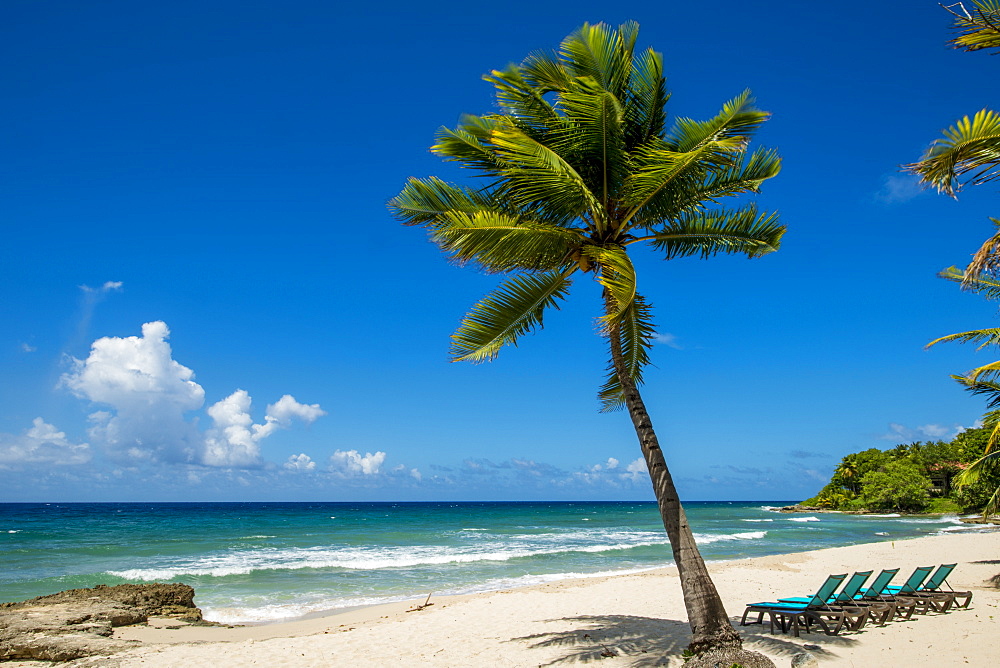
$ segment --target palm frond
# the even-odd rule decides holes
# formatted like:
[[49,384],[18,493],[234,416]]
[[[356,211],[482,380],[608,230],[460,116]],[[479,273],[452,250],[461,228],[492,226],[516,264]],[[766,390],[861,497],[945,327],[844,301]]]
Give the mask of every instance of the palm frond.
[[636,219],[650,220],[643,209],[654,201],[669,198],[670,190],[678,191],[687,190],[704,182],[707,174],[725,169],[738,162],[745,143],[738,138],[728,138],[699,146],[687,152],[676,152],[660,140],[649,141],[633,153],[633,170],[626,180],[621,203],[629,208],[624,224]]
[[573,87],[561,94],[560,100],[570,128],[553,142],[553,148],[562,155],[573,155],[573,162],[579,165],[589,167],[580,174],[588,184],[588,189],[600,199],[602,208],[607,209],[609,199],[618,193],[629,164],[623,133],[622,123],[623,107],[613,94],[601,88],[590,78],[579,79]]
[[570,283],[569,276],[574,270],[571,266],[565,270],[512,277],[471,308],[452,337],[451,353],[453,361],[463,361],[482,362],[494,359],[502,347],[509,344],[516,345],[519,337],[542,327],[544,310],[550,307],[558,308],[558,302],[566,297]]
[[495,86],[498,102],[510,115],[519,120],[522,128],[530,128],[534,137],[552,132],[553,126],[562,125],[562,119],[549,101],[545,99],[543,91],[526,80],[521,67],[512,65],[504,70],[496,70],[482,78]]
[[983,108],[970,119],[967,115],[943,132],[944,137],[934,141],[919,162],[905,165],[907,170],[919,176],[922,181],[953,197],[962,186],[958,179],[969,172],[973,174],[967,181],[973,184],[980,184],[1000,177],[1000,114]]
[[491,132],[498,121],[497,117],[481,117],[470,115],[463,116],[457,129],[442,128],[438,131],[436,143],[431,146],[431,151],[446,160],[459,162],[465,167],[476,169],[487,175],[494,175],[505,166],[490,145]]
[[473,261],[489,273],[500,273],[525,270],[533,271],[548,270],[564,265],[581,240],[579,233],[556,225],[538,221],[525,221],[516,216],[497,211],[484,209],[472,212],[459,210],[450,211],[442,216],[443,222],[434,228],[431,237],[458,265]]
[[1000,267],[1000,220],[991,217],[990,219],[997,231],[994,235],[985,241],[973,256],[972,260],[966,268],[962,283],[963,289],[978,291],[975,286],[990,274],[996,274]]
[[630,97],[625,106],[625,138],[628,149],[632,150],[652,139],[661,137],[665,129],[666,115],[665,108],[670,96],[666,89],[666,83],[663,74],[663,66],[662,55],[649,48],[635,60],[629,91]]
[[667,259],[697,255],[707,258],[719,253],[734,254],[744,254],[752,258],[773,252],[779,248],[786,227],[778,223],[778,213],[759,212],[755,206],[749,205],[738,210],[720,209],[708,211],[699,210],[685,214],[656,230],[651,235],[632,241],[649,241],[656,248],[664,253]]
[[490,205],[489,197],[469,188],[452,185],[434,177],[423,179],[410,177],[400,194],[391,200],[388,205],[394,216],[406,225],[435,225],[445,213],[456,211],[474,212]]
[[979,344],[977,349],[981,349],[990,345],[1000,345],[1000,328],[988,328],[958,333],[938,338],[926,344],[925,348],[929,348],[940,343],[956,341],[960,343],[972,343]]
[[598,280],[605,289],[607,297],[606,313],[600,318],[605,329],[614,325],[634,302],[636,297],[637,279],[635,268],[624,248],[618,247],[603,248],[587,244],[581,249],[599,268],[597,275]]
[[758,148],[752,152],[742,154],[741,159],[733,164],[709,172],[702,179],[684,183],[684,187],[664,189],[647,203],[633,220],[635,226],[650,228],[660,225],[664,221],[701,208],[707,204],[714,203],[723,198],[758,192],[762,182],[777,175],[781,168],[781,160],[776,151],[763,148]]
[[600,202],[590,190],[582,177],[567,160],[552,148],[540,143],[512,124],[506,123],[495,128],[491,135],[491,141],[496,153],[505,164],[503,171],[505,196],[511,198],[518,207],[535,209],[541,219],[551,215],[576,217],[600,212]]
[[761,111],[753,106],[754,101],[749,90],[745,90],[740,95],[724,104],[722,110],[713,118],[707,121],[698,121],[680,117],[665,138],[666,144],[673,150],[679,152],[690,152],[703,145],[727,139],[737,139],[744,143],[770,116],[769,112]]
[[[644,367],[650,362],[649,351],[656,333],[651,316],[651,309],[642,296],[636,294],[631,303],[621,310],[615,324],[621,345],[625,366],[633,382],[637,385],[641,385],[643,381],[642,374]],[[613,361],[608,365],[608,375],[605,382],[600,389],[598,396],[602,412],[612,412],[624,406],[624,394]]]
[[966,290],[980,294],[983,298],[991,301],[1000,300],[1000,278],[983,273],[974,276],[969,273],[968,269],[963,270],[953,266],[938,273],[938,276],[947,280],[958,283]]
[[964,7],[963,3],[956,4],[962,11],[952,11],[950,7],[946,7],[956,18],[954,26],[959,33],[951,42],[955,48],[971,51],[994,48],[1000,49],[1000,0],[972,0],[974,7],[971,12]]
[[568,70],[576,77],[591,77],[605,90],[620,99],[624,97],[632,64],[633,52],[638,33],[638,24],[634,22],[627,22],[615,30],[603,23],[592,25],[586,24],[566,38],[560,46],[560,54]]

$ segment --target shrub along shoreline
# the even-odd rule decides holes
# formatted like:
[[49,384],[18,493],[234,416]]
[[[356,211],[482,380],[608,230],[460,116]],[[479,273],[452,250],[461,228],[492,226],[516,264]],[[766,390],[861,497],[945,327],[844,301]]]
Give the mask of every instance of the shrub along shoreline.
[[980,512],[1000,485],[1000,471],[985,473],[973,484],[961,486],[954,484],[954,477],[982,456],[992,430],[983,427],[964,430],[949,441],[918,442],[898,445],[885,451],[874,448],[846,455],[835,470],[830,482],[813,497],[802,502],[795,508],[799,509],[859,512],[890,512],[930,514]]

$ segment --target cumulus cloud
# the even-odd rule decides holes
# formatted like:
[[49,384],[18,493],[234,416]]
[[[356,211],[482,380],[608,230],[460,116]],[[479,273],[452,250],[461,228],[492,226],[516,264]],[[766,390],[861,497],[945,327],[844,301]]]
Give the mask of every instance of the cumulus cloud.
[[31,345],[27,343],[22,343],[20,347],[23,352],[30,353],[37,351],[37,347]]
[[133,459],[157,458],[167,461],[194,461],[200,449],[201,438],[193,424],[186,422],[184,413],[201,408],[204,401],[204,389],[194,381],[194,371],[173,360],[170,346],[166,341],[170,333],[165,323],[157,321],[143,324],[141,337],[104,337],[94,341],[87,360],[74,360],[72,370],[62,376],[61,383],[78,397],[112,407],[113,411],[102,411],[92,415],[91,439],[105,443],[112,455]]
[[627,466],[625,473],[620,474],[620,478],[635,481],[639,480],[648,473],[648,468],[644,459],[640,457],[636,459]]
[[278,429],[290,427],[293,417],[309,423],[326,414],[317,404],[311,405],[300,404],[290,395],[285,395],[276,403],[268,406],[264,424],[254,424],[250,411],[252,400],[247,392],[240,389],[210,407],[207,412],[213,420],[213,426],[206,434],[204,451],[201,463],[211,466],[240,467],[253,467],[261,465],[260,442]]
[[916,175],[892,174],[884,177],[882,188],[876,193],[875,200],[887,204],[905,203],[921,195],[924,191]]
[[654,336],[653,339],[656,343],[662,344],[677,350],[682,350],[683,348],[678,342],[677,337],[670,333],[662,333]]
[[7,464],[41,463],[56,465],[73,465],[85,463],[91,459],[90,447],[88,443],[74,444],[67,439],[66,434],[51,424],[46,423],[40,416],[33,420],[32,426],[21,435],[0,434],[0,465]]
[[[110,407],[90,414],[92,441],[102,443],[113,457],[135,461],[156,461],[193,463],[222,467],[252,467],[261,465],[260,442],[278,429],[290,427],[294,419],[310,423],[326,413],[317,405],[300,404],[289,394],[268,406],[263,424],[255,424],[250,413],[251,397],[245,390],[238,390],[212,405],[207,411],[213,424],[204,435],[197,429],[197,418],[189,418],[188,414],[204,406],[205,391],[195,380],[193,370],[173,360],[171,346],[166,342],[171,332],[163,321],[143,324],[141,337],[104,337],[94,342],[87,360],[73,360],[72,369],[61,377],[60,384],[81,398]],[[103,289],[117,289],[114,283],[107,283]]]
[[298,455],[291,455],[283,465],[285,469],[297,471],[311,471],[316,469],[316,463],[307,455],[303,453]]
[[346,476],[354,476],[363,475],[368,476],[378,474],[386,457],[386,453],[381,451],[373,453],[368,452],[363,456],[356,450],[343,451],[338,449],[330,456],[331,470]]

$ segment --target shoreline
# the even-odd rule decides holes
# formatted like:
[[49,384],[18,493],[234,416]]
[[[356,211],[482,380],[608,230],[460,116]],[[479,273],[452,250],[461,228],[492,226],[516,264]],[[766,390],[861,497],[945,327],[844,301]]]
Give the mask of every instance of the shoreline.
[[[326,666],[333,655],[358,667],[411,664],[444,667],[463,665],[533,667],[541,664],[601,659],[611,666],[646,666],[655,655],[672,657],[657,665],[679,666],[689,632],[675,566],[636,573],[564,580],[491,592],[431,597],[432,605],[407,613],[427,596],[291,621],[237,627],[161,625],[115,628],[115,638],[141,640],[144,646],[114,657],[120,667],[158,665],[235,666],[253,663],[280,666]],[[752,558],[708,562],[708,566],[731,618],[738,622],[745,603],[810,593],[829,573],[899,567],[901,581],[915,566],[959,562],[951,582],[955,589],[975,591],[972,609],[925,616],[840,636],[769,634],[766,627],[738,627],[748,648],[761,651],[783,666],[808,644],[822,666],[883,665],[940,666],[968,662],[982,666],[1000,651],[991,615],[1000,616],[1000,589],[989,581],[1000,574],[1000,531],[886,541]],[[601,656],[601,651],[614,651],[614,657]],[[942,648],[929,656],[928,646]]]

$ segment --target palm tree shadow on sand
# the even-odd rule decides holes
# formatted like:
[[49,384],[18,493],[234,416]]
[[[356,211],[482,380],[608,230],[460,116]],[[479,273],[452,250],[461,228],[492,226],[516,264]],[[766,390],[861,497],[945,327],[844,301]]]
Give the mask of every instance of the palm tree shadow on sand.
[[[682,667],[684,661],[681,655],[690,640],[691,634],[690,626],[684,621],[627,615],[585,615],[548,621],[565,623],[568,628],[564,631],[555,631],[514,638],[507,642],[527,642],[531,648],[564,648],[564,655],[539,666],[597,662],[613,657],[619,657],[629,662],[615,664],[642,668],[656,666]],[[764,651],[776,657],[792,657],[805,647],[819,659],[837,656],[837,649],[853,647],[858,641],[850,637],[830,636],[814,633],[802,636],[802,642],[795,643],[780,634],[770,635],[767,627],[750,626],[739,627],[746,649]],[[734,626],[739,623],[739,618],[732,618]]]

